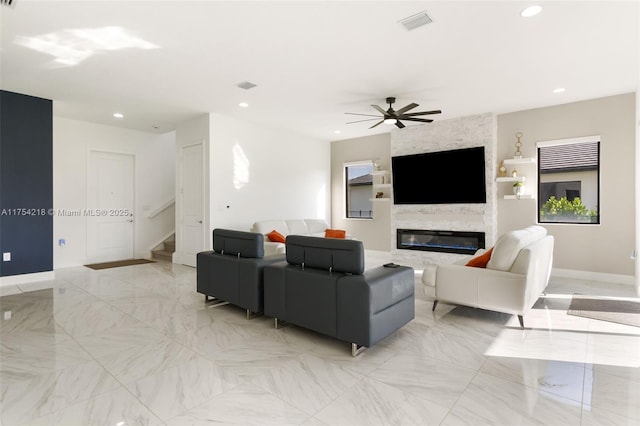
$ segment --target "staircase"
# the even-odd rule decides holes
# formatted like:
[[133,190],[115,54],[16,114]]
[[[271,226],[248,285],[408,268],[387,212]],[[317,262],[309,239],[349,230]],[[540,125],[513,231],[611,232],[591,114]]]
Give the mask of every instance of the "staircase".
[[171,262],[172,260],[172,255],[175,251],[175,233],[152,251],[152,259],[165,260]]

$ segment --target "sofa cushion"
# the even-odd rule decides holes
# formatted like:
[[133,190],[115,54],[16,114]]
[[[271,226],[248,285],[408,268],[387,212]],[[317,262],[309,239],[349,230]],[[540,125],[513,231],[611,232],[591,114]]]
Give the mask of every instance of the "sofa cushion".
[[289,234],[287,226],[284,220],[266,220],[254,223],[251,229],[253,232],[260,233],[265,235],[273,230],[276,230],[285,236]]
[[547,233],[546,229],[538,225],[534,225],[523,229],[515,230],[506,233],[499,237],[494,246],[491,257],[486,267],[489,269],[508,271],[511,267],[521,249],[535,241],[544,237]]
[[298,235],[308,235],[310,234],[308,226],[304,219],[288,219],[290,220],[285,220],[288,230],[289,235],[293,234]]
[[330,228],[330,227],[326,220],[322,219],[305,219],[305,223],[307,224],[309,232],[311,235],[324,233],[326,229]]
[[281,234],[281,233],[274,229],[266,235],[271,242],[284,243],[286,242],[285,236]]
[[487,264],[489,261],[491,257],[493,251],[493,247],[480,255],[475,257],[474,257],[468,261],[465,265],[466,266],[484,268],[486,268]]

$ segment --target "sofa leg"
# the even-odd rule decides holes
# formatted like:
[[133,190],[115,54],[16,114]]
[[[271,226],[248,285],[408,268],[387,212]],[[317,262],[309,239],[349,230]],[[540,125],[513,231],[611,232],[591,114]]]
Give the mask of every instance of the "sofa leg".
[[518,315],[518,317],[521,329],[524,329],[524,324],[523,317],[522,315]]
[[355,357],[367,349],[365,346],[359,346],[358,344],[354,343],[352,343],[352,357]]
[[432,311],[435,311],[436,307],[438,303],[438,300],[434,300],[433,306],[432,307]]
[[263,313],[259,312],[260,313],[255,313],[248,309],[246,311],[246,319],[249,320],[259,317],[263,315]]
[[275,329],[277,329],[282,328],[288,325],[289,323],[285,321],[279,321],[278,318],[274,318],[274,323]]

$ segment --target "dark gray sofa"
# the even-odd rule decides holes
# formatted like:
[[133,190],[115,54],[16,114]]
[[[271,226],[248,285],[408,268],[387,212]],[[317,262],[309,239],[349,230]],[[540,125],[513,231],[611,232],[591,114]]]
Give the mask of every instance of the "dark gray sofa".
[[197,292],[205,295],[205,301],[212,297],[221,301],[225,301],[247,310],[247,318],[251,318],[254,313],[261,313],[263,309],[263,267],[278,262],[282,262],[286,259],[283,254],[264,257],[264,238],[263,234],[217,228],[213,230],[213,250],[197,253]]
[[275,319],[276,328],[279,321],[293,324],[352,343],[352,355],[357,355],[363,347],[371,347],[412,320],[415,316],[414,271],[411,267],[401,266],[394,268],[378,267],[365,271],[363,245],[361,241],[291,235],[286,238],[286,261],[264,267],[264,314]]

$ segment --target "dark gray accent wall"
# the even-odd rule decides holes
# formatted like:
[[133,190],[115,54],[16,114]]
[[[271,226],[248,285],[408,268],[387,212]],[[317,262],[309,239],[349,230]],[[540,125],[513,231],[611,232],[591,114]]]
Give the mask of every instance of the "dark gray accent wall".
[[11,252],[11,261],[7,262],[0,260],[0,276],[6,276],[42,272],[53,270],[53,174],[52,141],[52,101],[31,96],[0,90],[0,253]]

